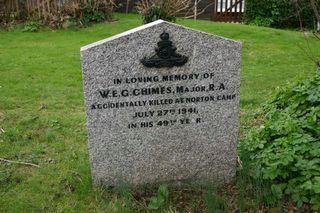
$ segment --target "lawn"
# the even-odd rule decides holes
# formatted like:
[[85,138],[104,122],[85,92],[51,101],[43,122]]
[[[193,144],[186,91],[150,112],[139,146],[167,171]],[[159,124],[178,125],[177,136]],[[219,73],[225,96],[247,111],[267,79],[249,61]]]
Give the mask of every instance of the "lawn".
[[[87,135],[85,123],[85,113],[80,60],[80,47],[141,25],[142,18],[132,13],[128,15],[114,14],[119,20],[115,22],[99,24],[83,29],[72,29],[56,31],[45,31],[37,33],[9,32],[0,32],[0,158],[37,164],[41,168],[0,162],[0,212],[148,212],[144,202],[152,192],[147,191],[141,197],[138,193],[131,193],[122,189],[92,188],[91,181],[87,145]],[[253,119],[262,104],[267,100],[274,89],[295,79],[310,76],[315,73],[315,66],[305,52],[308,48],[320,58],[320,42],[306,34],[308,43],[300,32],[280,30],[238,24],[216,23],[206,21],[178,20],[176,23],[243,42],[243,59],[241,75],[241,129],[242,134],[254,124]],[[204,210],[203,192],[199,189],[196,194],[190,189],[176,190],[164,212],[191,212],[195,209]]]

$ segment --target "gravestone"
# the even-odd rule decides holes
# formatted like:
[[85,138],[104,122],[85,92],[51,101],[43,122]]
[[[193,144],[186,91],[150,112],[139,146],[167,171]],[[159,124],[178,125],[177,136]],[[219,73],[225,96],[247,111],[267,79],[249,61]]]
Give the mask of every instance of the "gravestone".
[[236,146],[238,131],[238,122],[240,87],[241,43],[228,39],[187,28],[160,20],[154,22],[89,45],[81,48],[81,55],[83,72],[84,92],[86,104],[87,122],[89,142],[89,151],[93,180],[95,184],[117,185],[124,182],[136,185],[164,182],[173,182],[201,180],[209,180],[221,183],[230,181],[235,174],[236,164]]

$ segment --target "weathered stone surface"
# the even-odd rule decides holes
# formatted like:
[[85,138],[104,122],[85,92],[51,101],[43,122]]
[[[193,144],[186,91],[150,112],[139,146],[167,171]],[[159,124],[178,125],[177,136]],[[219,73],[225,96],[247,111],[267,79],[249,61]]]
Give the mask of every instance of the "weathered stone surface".
[[[238,122],[240,85],[241,43],[162,21],[157,21],[146,25],[86,46],[81,49],[81,54],[83,71],[84,91],[86,101],[87,123],[89,138],[89,149],[92,175],[95,184],[115,185],[124,181],[134,185],[163,182],[194,180],[215,180],[219,182],[229,182],[235,174],[236,162],[236,146],[238,131]],[[168,32],[173,45],[177,48],[176,53],[188,57],[188,61],[184,65],[158,68],[146,67],[141,63],[141,59],[152,57],[155,53],[155,48],[160,40],[159,36],[164,32]]]

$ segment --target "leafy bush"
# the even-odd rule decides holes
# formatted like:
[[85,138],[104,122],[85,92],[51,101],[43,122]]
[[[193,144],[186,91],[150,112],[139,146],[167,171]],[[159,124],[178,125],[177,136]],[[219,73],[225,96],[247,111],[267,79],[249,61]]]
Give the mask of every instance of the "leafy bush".
[[250,157],[253,168],[255,177],[264,179],[273,182],[271,188],[273,196],[279,199],[285,194],[289,195],[300,207],[304,203],[311,203],[314,209],[320,209],[320,73],[312,79],[299,82],[292,86],[287,87],[278,91],[273,100],[265,106],[264,110],[265,114],[265,120],[263,125],[258,128],[253,129],[239,145],[239,149],[242,156]]
[[76,17],[74,17],[74,20],[77,20],[80,26],[86,26],[90,24],[91,23],[96,23],[112,19],[111,11],[109,11],[110,6],[111,7],[110,3],[99,3],[95,5],[92,1],[88,1],[86,4],[82,4],[82,5],[81,9]]
[[136,7],[138,12],[142,15],[144,23],[147,23],[152,22],[156,20],[161,19],[168,21],[174,22],[178,13],[188,7],[190,3],[190,0],[139,0]]
[[249,23],[249,24],[258,26],[271,27],[273,22],[274,22],[272,18],[266,18],[256,17],[256,18]]
[[[291,0],[246,0],[245,13],[243,21],[248,24],[253,24],[261,26],[268,26],[282,28],[298,28],[300,25],[299,17],[297,12],[299,12],[301,17],[302,22],[304,27],[313,28],[315,25],[315,17],[309,1],[301,0],[297,0],[297,4]],[[319,6],[320,0],[316,0]]]
[[25,32],[35,32],[39,31],[43,24],[42,25],[41,21],[28,21],[30,22],[26,22],[23,26],[23,27],[22,31]]
[[173,16],[169,16],[164,10],[164,9],[158,6],[151,6],[143,15],[143,22],[145,23],[149,23],[157,20],[160,19],[174,22],[175,21],[175,17]]

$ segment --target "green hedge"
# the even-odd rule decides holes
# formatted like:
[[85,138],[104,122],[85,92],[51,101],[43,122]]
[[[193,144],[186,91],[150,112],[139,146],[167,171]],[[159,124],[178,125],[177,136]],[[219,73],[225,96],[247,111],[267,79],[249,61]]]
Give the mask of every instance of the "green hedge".
[[[252,24],[260,26],[264,26],[280,28],[296,28],[300,27],[299,17],[297,15],[297,8],[293,0],[246,0],[246,10],[243,21],[248,24]],[[309,0],[298,0],[300,14],[302,19],[303,27],[310,28],[314,28],[315,24],[315,17],[312,8],[311,8]],[[320,0],[317,0],[319,6],[320,4]]]

